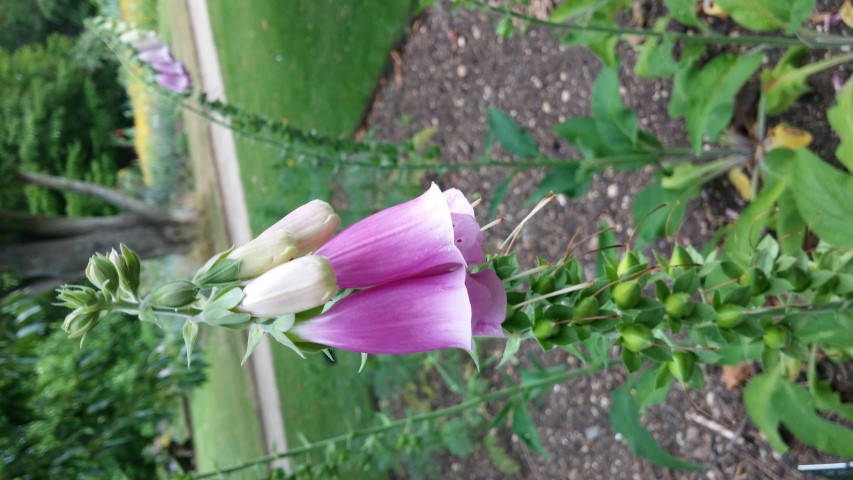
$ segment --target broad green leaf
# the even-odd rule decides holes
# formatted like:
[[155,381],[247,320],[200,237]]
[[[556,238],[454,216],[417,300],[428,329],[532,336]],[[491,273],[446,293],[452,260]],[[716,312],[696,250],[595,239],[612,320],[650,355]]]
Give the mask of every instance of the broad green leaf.
[[650,367],[645,370],[633,384],[636,390],[636,399],[641,414],[649,405],[658,404],[664,402],[670,390],[672,383],[672,375],[662,375],[663,385],[658,386],[658,379],[660,368],[663,368],[668,374],[669,371],[665,363],[658,368]]
[[572,197],[577,197],[582,195],[587,191],[592,180],[591,174],[581,167],[581,163],[574,161],[567,161],[565,165],[553,168],[539,184],[534,191],[525,202],[522,208],[526,208],[543,198],[548,192],[560,193]]
[[605,68],[600,71],[592,89],[591,108],[598,135],[611,152],[632,152],[637,142],[638,129],[636,114],[624,106],[619,90],[619,83],[618,70],[614,68]]
[[555,8],[550,15],[550,21],[555,22],[562,22],[593,13],[609,0],[575,0],[562,3]]
[[494,108],[487,109],[487,117],[491,135],[495,137],[503,148],[509,153],[520,158],[527,159],[532,158],[538,155],[538,148],[535,141],[526,130],[519,126],[517,122],[508,115],[502,111]]
[[815,401],[807,389],[790,381],[782,380],[777,395],[776,403],[780,409],[782,423],[801,440],[825,452],[844,457],[853,457],[853,430],[839,424],[821,418],[815,410]]
[[564,138],[586,159],[591,159],[605,155],[609,152],[609,148],[597,134],[598,129],[596,119],[589,117],[574,117],[554,126],[554,132]]
[[796,207],[794,196],[790,189],[786,189],[778,199],[778,209],[776,213],[776,233],[779,239],[782,253],[787,254],[792,254],[798,251],[802,248],[807,225],[800,215]]
[[763,59],[762,54],[751,54],[747,55],[719,55],[714,58],[690,80],[688,90],[688,103],[684,115],[686,119],[688,134],[696,154],[702,151],[703,135],[707,135],[711,141],[715,141],[723,130],[727,127],[733,115],[735,96],[748,79],[756,72]]
[[835,169],[806,149],[801,149],[796,152],[794,164],[794,181],[791,185],[797,207],[802,217],[820,238],[836,247],[853,246],[853,210],[849,209],[853,187],[853,175]]
[[757,31],[770,31],[780,29],[784,29],[786,33],[794,33],[810,15],[815,7],[815,0],[790,0],[786,1],[774,0],[715,0],[716,4],[724,10],[739,24],[749,29]]
[[853,79],[847,81],[842,91],[839,92],[836,97],[836,105],[827,110],[827,115],[829,122],[840,138],[841,142],[835,153],[838,160],[851,172],[853,172]]
[[782,438],[779,431],[781,413],[774,401],[781,379],[778,373],[772,372],[765,372],[752,378],[745,387],[743,393],[743,401],[745,409],[753,422],[765,436],[770,444],[781,453],[785,453],[789,448]]
[[797,75],[799,65],[802,59],[808,51],[805,47],[795,46],[789,48],[779,60],[774,68],[762,71],[761,78],[762,93],[766,102],[766,112],[771,115],[778,115],[785,111],[802,95],[811,90],[806,82],[808,77],[804,75]]
[[622,435],[633,453],[656,464],[670,468],[685,470],[700,470],[705,468],[704,466],[685,461],[666,452],[657,442],[648,430],[643,427],[639,419],[640,409],[638,403],[631,394],[629,385],[626,385],[612,392],[610,420],[615,430]]
[[801,313],[792,314],[785,317],[795,337],[803,342],[840,347],[848,347],[853,344],[853,315],[842,313],[829,312],[815,315],[809,315]]
[[228,310],[237,306],[244,296],[243,290],[235,286],[233,287],[227,287],[216,292],[212,297],[205,308],[215,308]]
[[762,190],[752,203],[743,211],[728,236],[724,250],[727,256],[733,261],[742,267],[746,268],[752,255],[753,247],[761,237],[764,228],[772,218],[772,210],[777,200],[787,188],[787,182],[779,181],[769,188]]
[[[656,78],[669,76],[677,72],[680,68],[679,63],[673,58],[673,50],[674,44],[670,36],[666,35],[662,37],[648,37],[643,44],[634,69],[634,73],[639,77],[644,78]],[[657,20],[654,30],[658,31],[666,27],[668,19],[664,18]],[[664,26],[659,29],[660,25]]]
[[839,392],[833,390],[829,383],[823,381],[818,378],[816,366],[816,358],[817,348],[813,347],[812,349],[807,371],[809,391],[815,400],[816,406],[819,410],[836,413],[849,421],[853,421],[853,403],[844,403],[841,398]]
[[[691,191],[666,190],[662,187],[659,179],[654,179],[650,184],[636,195],[632,210],[633,220],[637,233],[635,240],[635,247],[642,247],[655,239],[664,236],[667,232],[667,221],[669,221],[669,233],[675,232],[683,219],[686,208],[686,203],[696,195]],[[668,205],[648,215],[651,211],[664,204]]]
[[192,352],[198,335],[199,329],[198,323],[192,320],[186,320],[182,330],[183,337],[185,344],[187,363],[188,368],[191,364]]
[[700,22],[696,13],[696,0],[665,0],[665,4],[671,15],[679,22],[685,25],[695,27],[699,26]]
[[526,444],[536,453],[548,459],[548,454],[541,444],[539,436],[535,425],[530,414],[527,403],[524,399],[520,399],[515,405],[513,412],[512,427],[512,431]]

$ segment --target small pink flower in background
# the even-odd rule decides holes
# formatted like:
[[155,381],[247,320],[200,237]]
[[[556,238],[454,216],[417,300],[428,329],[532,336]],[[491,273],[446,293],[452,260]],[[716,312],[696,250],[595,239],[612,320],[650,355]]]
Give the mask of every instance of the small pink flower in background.
[[156,83],[165,88],[180,94],[181,93],[185,93],[189,88],[191,84],[189,77],[186,74],[182,75],[178,75],[156,74],[155,79]]
[[174,62],[174,58],[172,56],[169,48],[165,45],[161,45],[160,47],[141,51],[139,53],[139,59],[143,62],[150,64],[159,63],[170,63]]
[[176,93],[184,93],[191,87],[191,81],[188,73],[184,65],[173,57],[171,50],[153,31],[131,30],[123,34],[119,37],[121,41],[130,45],[137,51],[139,60],[144,63],[149,64],[156,72],[154,79],[157,84]]

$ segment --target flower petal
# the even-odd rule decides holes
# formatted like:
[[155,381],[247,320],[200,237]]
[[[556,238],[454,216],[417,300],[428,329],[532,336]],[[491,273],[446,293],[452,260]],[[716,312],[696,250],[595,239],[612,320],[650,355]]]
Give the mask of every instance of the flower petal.
[[178,61],[171,61],[167,62],[155,62],[151,64],[151,65],[157,72],[170,75],[186,75],[186,71],[182,63]]
[[451,213],[455,244],[457,248],[461,253],[468,264],[477,264],[485,262],[483,247],[484,241],[484,236],[476,219],[472,216],[461,214]]
[[455,188],[453,189],[448,189],[442,192],[445,199],[451,212],[450,213],[467,215],[474,217],[475,215],[473,207],[461,191]]
[[387,283],[410,277],[440,273],[466,264],[464,258],[454,244],[453,228],[449,208],[438,187],[434,185],[418,198],[383,210],[360,221],[341,232],[316,251],[317,255],[327,256],[334,271],[339,286],[343,288],[357,288]]
[[329,204],[320,200],[313,200],[294,210],[256,237],[260,239],[279,231],[286,231],[295,238],[298,255],[302,255],[312,252],[329,240],[339,225],[340,219]]
[[180,75],[158,74],[155,77],[156,82],[163,87],[178,93],[183,93],[190,87],[190,78],[186,75]]
[[471,310],[465,285],[466,271],[461,268],[454,271],[431,276],[414,278],[362,290],[344,298],[332,306],[327,312],[294,326],[291,332],[303,340],[357,352],[376,354],[404,354],[444,348],[471,349]]
[[161,62],[170,62],[174,61],[170,51],[169,47],[165,45],[158,46],[159,47],[141,51],[139,54],[139,60],[143,62],[151,64]]
[[474,336],[482,336],[503,337],[502,323],[506,317],[507,301],[506,293],[502,282],[495,272],[490,269],[486,269],[476,273],[467,275],[466,280],[466,286],[472,310],[472,331]]

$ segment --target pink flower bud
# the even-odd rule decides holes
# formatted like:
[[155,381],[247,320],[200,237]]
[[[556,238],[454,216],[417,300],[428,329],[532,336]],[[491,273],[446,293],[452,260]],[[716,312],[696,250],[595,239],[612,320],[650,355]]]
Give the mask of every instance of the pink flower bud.
[[307,310],[324,304],[331,299],[338,290],[334,275],[327,259],[319,256],[311,255],[300,257],[271,269],[246,285],[243,299],[237,310],[259,317],[278,317]]

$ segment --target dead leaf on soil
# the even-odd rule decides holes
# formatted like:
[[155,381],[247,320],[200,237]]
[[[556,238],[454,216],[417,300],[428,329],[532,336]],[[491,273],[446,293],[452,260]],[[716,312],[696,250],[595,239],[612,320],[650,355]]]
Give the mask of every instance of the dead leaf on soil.
[[722,378],[728,390],[734,390],[746,382],[752,375],[752,370],[749,362],[744,362],[738,365],[724,365],[722,368]]
[[853,28],[853,2],[850,0],[845,0],[840,9],[838,13],[842,20],[848,27]]
[[812,142],[813,137],[808,131],[791,126],[785,123],[780,123],[768,131],[768,140],[767,149],[771,150],[775,148],[786,148],[790,150],[797,150],[808,146]]
[[741,197],[745,200],[750,201],[752,198],[752,186],[750,177],[745,173],[743,168],[738,167],[729,170],[728,175],[730,182],[734,185]]
[[703,0],[702,5],[702,9],[703,13],[707,15],[712,16],[723,19],[728,19],[729,17],[728,13],[711,0]]

